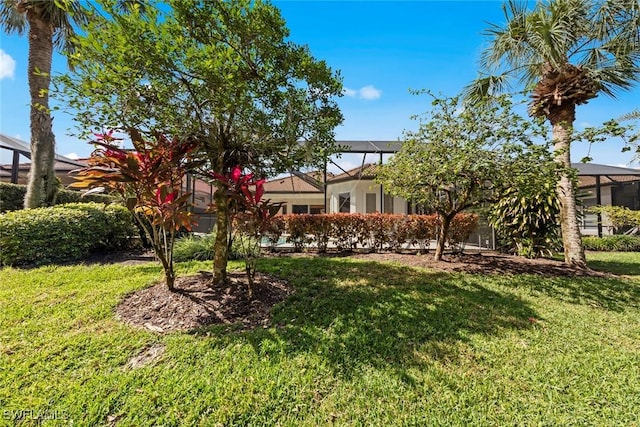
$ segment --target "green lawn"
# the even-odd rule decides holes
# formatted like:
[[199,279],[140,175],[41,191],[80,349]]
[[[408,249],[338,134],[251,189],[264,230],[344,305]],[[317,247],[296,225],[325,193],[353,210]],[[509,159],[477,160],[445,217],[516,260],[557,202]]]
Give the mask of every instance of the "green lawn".
[[[640,254],[589,254],[592,267],[629,275],[620,279],[553,278],[451,274],[343,258],[284,258],[261,260],[261,269],[293,281],[298,291],[275,311],[274,327],[242,333],[220,326],[189,333],[175,333],[163,336],[127,327],[114,318],[114,307],[123,295],[161,278],[160,269],[153,264],[134,266],[51,266],[28,270],[0,269],[0,424],[35,425],[40,414],[46,425],[92,426],[97,425],[139,426],[154,425],[383,425],[640,425]],[[154,344],[165,346],[165,352],[156,363],[136,369],[127,368],[127,360]],[[181,275],[209,268],[209,263],[180,264]]]

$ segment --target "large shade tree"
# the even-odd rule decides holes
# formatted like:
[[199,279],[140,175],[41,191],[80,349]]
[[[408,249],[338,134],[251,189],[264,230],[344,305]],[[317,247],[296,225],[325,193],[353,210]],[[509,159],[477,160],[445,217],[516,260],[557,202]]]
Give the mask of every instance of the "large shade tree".
[[[76,38],[77,50],[70,58],[75,70],[62,79],[64,98],[77,113],[77,119],[85,132],[105,128],[146,133],[158,132],[174,136],[195,138],[199,143],[199,151],[209,170],[219,176],[227,174],[239,166],[264,177],[308,164],[321,164],[335,149],[334,128],[343,120],[334,98],[342,93],[341,79],[324,62],[314,58],[306,47],[288,41],[289,32],[277,8],[261,1],[248,0],[192,2],[169,1],[149,7],[147,14],[119,13],[115,1],[103,0],[99,12],[84,28],[83,36]],[[217,231],[214,252],[214,283],[226,281],[229,216],[228,189],[219,183],[214,197],[217,216]]]
[[33,208],[53,203],[57,188],[54,171],[55,151],[55,138],[52,128],[52,119],[49,103],[52,57],[54,47],[69,47],[68,43],[73,32],[73,23],[82,23],[86,16],[78,0],[3,0],[0,4],[0,23],[5,32],[23,34],[28,31],[29,52],[28,57],[28,81],[30,96],[31,165],[24,204],[25,208]]
[[480,77],[467,87],[466,96],[475,101],[488,94],[508,90],[514,77],[520,86],[531,93],[530,115],[547,119],[552,127],[556,160],[564,166],[565,171],[559,180],[557,189],[561,207],[560,217],[565,258],[565,262],[580,267],[586,267],[577,216],[575,190],[571,175],[570,147],[577,106],[586,103],[600,94],[615,96],[618,91],[631,88],[640,76],[640,3],[636,0],[552,0],[538,3],[530,10],[525,3],[511,1],[503,6],[506,21],[504,25],[493,25],[485,32],[490,38],[489,45],[482,55]]

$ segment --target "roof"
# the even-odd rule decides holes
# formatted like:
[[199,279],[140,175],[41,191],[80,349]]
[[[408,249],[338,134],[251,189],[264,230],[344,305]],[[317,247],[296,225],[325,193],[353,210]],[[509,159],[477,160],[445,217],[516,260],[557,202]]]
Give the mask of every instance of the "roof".
[[608,185],[627,182],[640,181],[640,169],[629,168],[589,163],[573,163],[572,166],[578,171],[578,175],[580,178],[580,187],[591,187],[596,185],[596,177],[600,177],[600,185]]
[[379,168],[379,164],[365,163],[363,166],[352,169],[328,179],[328,183],[334,183],[351,180],[371,180],[375,179],[377,173]]
[[344,152],[361,153],[379,153],[388,154],[398,152],[402,146],[402,142],[398,141],[364,140],[341,140],[336,142],[336,144],[344,149]]
[[[56,173],[68,173],[79,168],[86,166],[83,162],[83,160],[76,160],[73,164],[57,160],[54,164],[54,169]],[[13,168],[12,164],[0,164],[0,178],[5,180],[11,177]],[[18,165],[18,176],[27,180],[27,176],[30,169],[30,163],[22,163]]]
[[578,176],[592,176],[601,175],[616,176],[631,175],[640,177],[640,169],[636,169],[623,167],[605,165],[589,163],[572,163],[572,167],[578,170]]
[[[267,181],[264,185],[265,193],[323,193],[322,184],[322,177],[321,173],[316,171],[317,172],[301,173],[294,173],[288,176],[274,179]],[[320,181],[316,179],[320,177]]]
[[[20,140],[16,138],[10,137],[4,134],[0,134],[0,148],[18,152],[26,157],[30,159],[31,155],[31,151],[30,146],[27,142]],[[76,160],[60,155],[56,154],[55,157],[56,162],[72,165],[78,167],[84,167],[85,165]]]

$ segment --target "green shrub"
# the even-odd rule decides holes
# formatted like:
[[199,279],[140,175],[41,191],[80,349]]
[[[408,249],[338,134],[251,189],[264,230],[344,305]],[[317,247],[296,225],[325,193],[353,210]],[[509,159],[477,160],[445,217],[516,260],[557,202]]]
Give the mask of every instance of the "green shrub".
[[[24,199],[26,192],[26,185],[13,184],[0,182],[0,212],[5,212],[23,209]],[[83,197],[82,192],[61,189],[56,193],[55,204],[59,205],[71,203],[86,203],[90,202],[105,203],[110,203],[114,201],[114,197],[106,194],[90,194]]]
[[[187,235],[176,240],[173,252],[173,257],[174,261],[179,262],[194,260],[213,260],[213,248],[215,240],[215,233],[203,235]],[[237,260],[243,258],[241,245],[242,241],[239,239],[249,239],[245,236],[239,237],[234,237],[229,255],[229,260]],[[252,254],[255,256],[259,254]]]
[[0,214],[0,264],[7,265],[41,264],[53,262],[82,259],[92,251],[120,249],[127,245],[130,236],[135,235],[131,214],[123,206],[92,203],[77,203],[54,207],[20,210]]
[[26,191],[26,186],[1,182],[0,183],[0,212],[4,212],[18,210],[23,208]]
[[115,198],[113,196],[105,194],[91,194],[83,196],[83,192],[79,191],[65,190],[60,190],[56,195],[55,204],[60,205],[72,203],[87,203],[91,202],[102,203],[110,203],[114,202]]
[[[265,238],[271,243],[277,242],[283,233],[288,234],[286,241],[293,244],[295,250],[300,251],[315,244],[319,252],[325,252],[330,239],[338,251],[349,251],[357,248],[399,250],[406,244],[416,246],[420,250],[424,250],[428,247],[430,239],[436,239],[439,222],[437,215],[411,215],[372,213],[368,214],[346,213],[334,214],[292,214],[275,217],[271,219],[272,224],[267,227]],[[453,218],[446,240],[450,247],[460,250],[464,243],[478,226],[478,214],[460,213]]]
[[595,237],[591,236],[583,237],[583,244],[586,250],[599,251],[616,251],[629,252],[640,251],[640,236],[618,235],[611,235],[613,236]]

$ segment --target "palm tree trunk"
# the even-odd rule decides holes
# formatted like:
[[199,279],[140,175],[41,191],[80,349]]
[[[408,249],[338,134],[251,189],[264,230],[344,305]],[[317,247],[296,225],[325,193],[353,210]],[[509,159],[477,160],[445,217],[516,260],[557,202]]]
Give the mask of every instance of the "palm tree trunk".
[[582,243],[580,230],[578,222],[576,202],[576,192],[570,174],[571,167],[570,152],[570,142],[572,127],[575,116],[575,106],[566,106],[560,111],[556,111],[552,125],[555,160],[563,166],[560,180],[557,185],[557,189],[560,205],[560,217],[565,263],[581,268],[587,268],[586,260]]
[[33,208],[53,203],[56,191],[56,185],[54,169],[55,153],[55,139],[52,129],[52,119],[49,108],[49,90],[53,43],[53,30],[52,26],[38,18],[35,13],[28,12],[27,17],[29,24],[29,45],[28,78],[31,101],[30,119],[31,137],[31,163],[26,195],[24,204],[26,208]]

